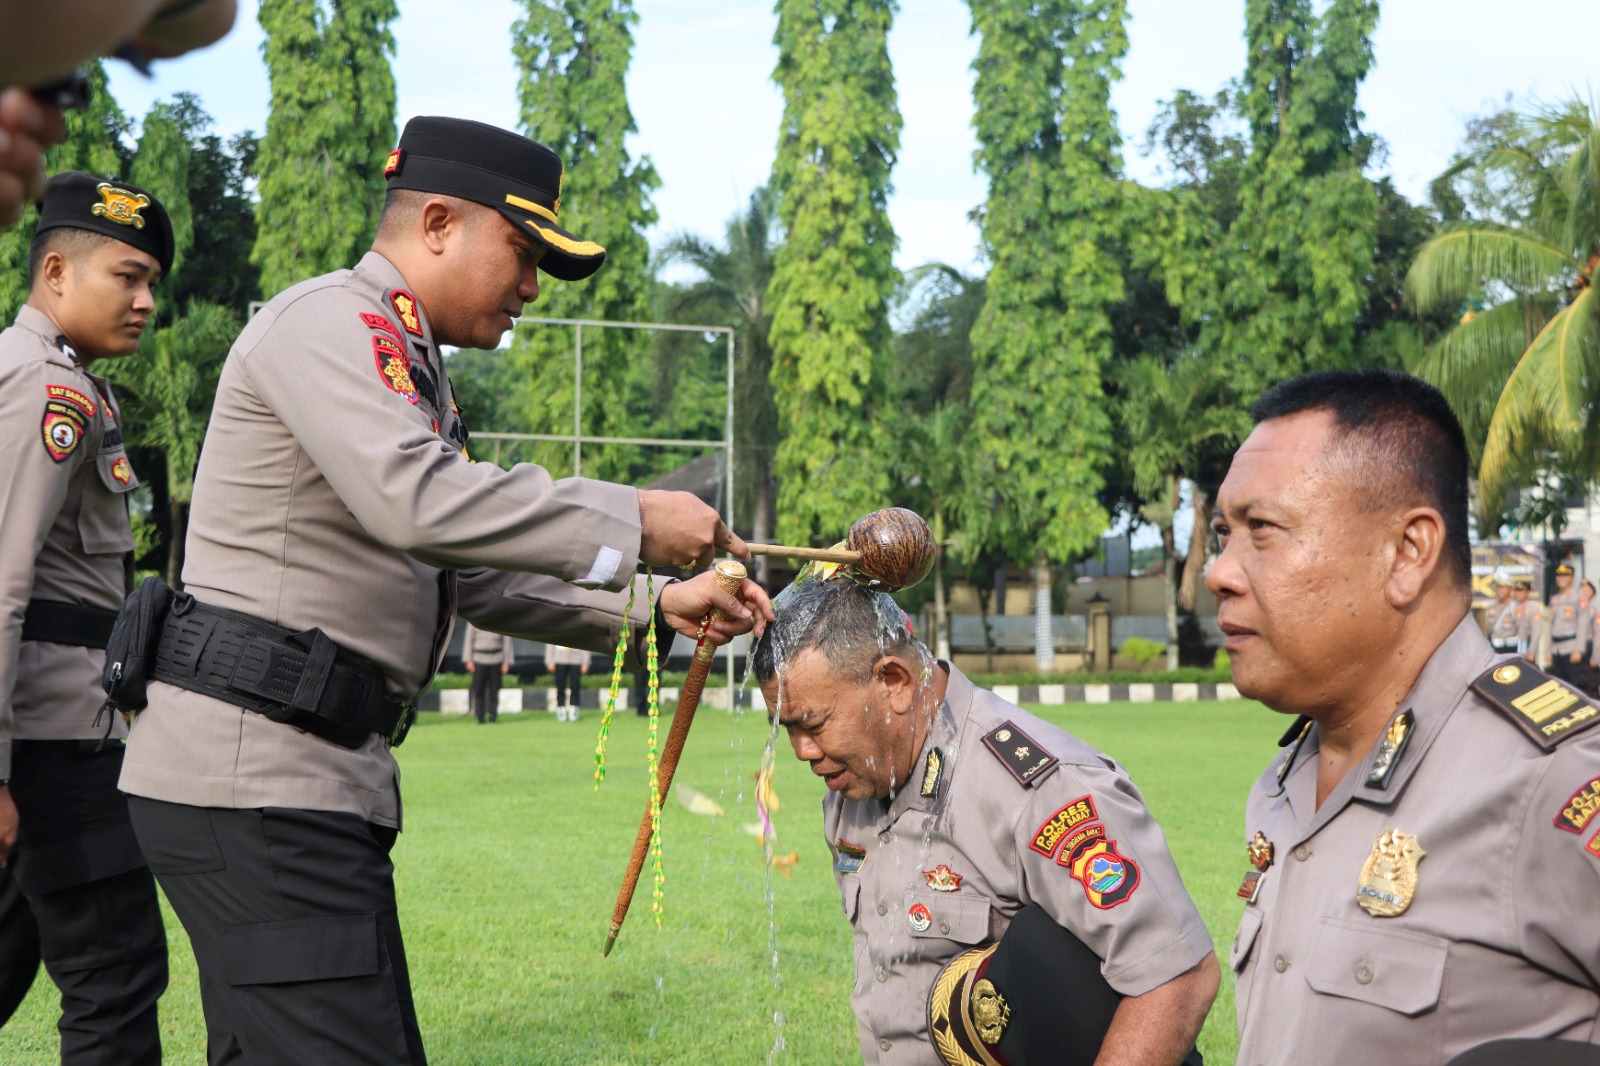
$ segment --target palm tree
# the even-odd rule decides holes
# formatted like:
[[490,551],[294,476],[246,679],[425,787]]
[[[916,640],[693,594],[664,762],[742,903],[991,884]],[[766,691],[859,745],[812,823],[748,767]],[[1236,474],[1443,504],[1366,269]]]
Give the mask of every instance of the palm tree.
[[[1215,363],[1194,355],[1182,355],[1170,363],[1146,354],[1120,366],[1117,376],[1119,388],[1118,417],[1129,445],[1129,461],[1136,491],[1147,501],[1140,515],[1158,528],[1162,540],[1168,669],[1178,668],[1178,607],[1193,610],[1209,521],[1209,498],[1201,485],[1214,483],[1215,475],[1226,465],[1228,452],[1249,430],[1249,418],[1238,403],[1221,402],[1228,386]],[[1174,579],[1175,546],[1174,521],[1179,506],[1181,481],[1191,479],[1191,504],[1194,518],[1181,591]]]
[[[736,509],[749,516],[753,540],[769,541],[774,519],[775,484],[771,473],[778,421],[770,384],[772,353],[768,339],[771,322],[766,296],[781,239],[776,199],[764,185],[753,192],[744,210],[728,220],[722,247],[690,234],[675,234],[660,250],[660,264],[682,263],[698,271],[699,279],[670,293],[664,311],[674,319],[733,324],[737,330],[735,377],[735,446],[739,461],[736,465]],[[758,559],[758,576],[765,581],[768,560]]]
[[1458,165],[1457,170],[1475,170],[1506,187],[1512,216],[1498,221],[1469,220],[1450,227],[1423,245],[1407,276],[1407,293],[1419,312],[1466,309],[1459,321],[1414,369],[1443,390],[1481,448],[1478,452],[1480,511],[1492,516],[1508,488],[1551,465],[1575,466],[1586,481],[1600,471],[1596,404],[1600,399],[1600,299],[1593,284],[1600,264],[1600,111],[1580,101],[1512,120],[1481,152]]

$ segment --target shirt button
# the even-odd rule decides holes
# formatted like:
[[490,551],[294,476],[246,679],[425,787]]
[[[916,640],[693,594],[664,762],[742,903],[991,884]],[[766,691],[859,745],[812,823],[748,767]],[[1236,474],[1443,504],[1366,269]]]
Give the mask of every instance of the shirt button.
[[947,935],[951,932],[948,921],[940,921],[939,928],[941,933]]
[[1358,983],[1362,985],[1370,984],[1374,977],[1374,970],[1368,961],[1362,960],[1357,965],[1355,969],[1355,978]]
[[1281,974],[1287,971],[1290,965],[1289,961],[1281,954],[1274,959],[1274,967],[1276,971]]
[[1310,846],[1306,844],[1301,844],[1294,848],[1292,854],[1297,861],[1304,862],[1308,860],[1312,854],[1312,850]]
[[875,978],[879,983],[886,982],[888,974],[886,969],[881,963],[875,967]]
[[881,916],[886,915],[888,907],[886,902],[880,901],[877,905],[876,909],[878,914]]
[[886,1039],[881,1039],[879,1042],[880,1051],[887,1052],[891,1050],[891,1043]]

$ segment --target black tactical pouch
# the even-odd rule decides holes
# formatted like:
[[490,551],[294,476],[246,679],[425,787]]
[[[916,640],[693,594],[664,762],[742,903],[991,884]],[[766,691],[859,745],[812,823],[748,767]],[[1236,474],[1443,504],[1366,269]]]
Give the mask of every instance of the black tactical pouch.
[[107,644],[102,682],[108,704],[121,712],[137,712],[147,706],[146,689],[155,666],[156,656],[173,593],[164,580],[158,577],[148,577],[125,602],[116,620]]

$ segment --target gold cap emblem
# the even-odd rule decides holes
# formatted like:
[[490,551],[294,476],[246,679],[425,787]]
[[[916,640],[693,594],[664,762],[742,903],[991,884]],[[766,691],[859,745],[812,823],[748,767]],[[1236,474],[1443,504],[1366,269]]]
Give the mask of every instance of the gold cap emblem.
[[118,224],[132,226],[137,229],[143,229],[146,223],[139,212],[151,203],[148,196],[117,187],[102,181],[96,188],[103,202],[91,206],[91,214],[103,217]]
[[1010,1008],[1004,998],[986,977],[976,982],[972,995],[972,1017],[977,1034],[983,1043],[992,1047],[1001,1041],[1010,1018]]
[[1398,829],[1388,829],[1380,835],[1362,868],[1357,893],[1357,903],[1374,917],[1393,917],[1404,913],[1411,904],[1418,886],[1418,866],[1426,854],[1416,836]]

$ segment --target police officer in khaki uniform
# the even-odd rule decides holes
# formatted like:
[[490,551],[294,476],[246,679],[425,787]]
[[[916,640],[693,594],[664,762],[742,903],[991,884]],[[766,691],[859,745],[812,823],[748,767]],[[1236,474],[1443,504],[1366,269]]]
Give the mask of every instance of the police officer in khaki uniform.
[[[198,963],[211,1063],[422,1064],[425,1058],[410,992],[389,856],[402,817],[393,746],[404,738],[414,699],[438,665],[455,614],[492,631],[601,649],[614,644],[637,563],[686,563],[744,546],[695,498],[576,478],[554,481],[542,468],[471,463],[439,345],[492,347],[538,290],[537,269],[565,281],[586,278],[602,264],[604,250],[565,231],[558,222],[561,163],[548,149],[502,129],[450,118],[413,119],[387,162],[389,193],[374,249],[355,266],[296,285],[269,301],[237,339],[224,366],[195,484],[182,596],[146,584],[123,609],[126,657],[114,639],[109,686],[138,707],[121,783],[145,854],[190,937]],[[702,574],[646,602],[640,578],[632,621],[640,634],[652,618],[690,633],[714,605],[730,615],[710,625],[714,642],[730,639],[771,607],[753,582],[742,589],[754,612]],[[146,694],[133,692],[143,652],[155,659]],[[134,637],[145,626],[160,629],[152,646]]]
[[1506,575],[1497,572],[1495,579],[1496,601],[1487,609],[1487,635],[1491,645],[1496,651],[1505,654],[1514,654],[1520,652],[1521,622],[1518,616],[1518,604],[1512,599],[1512,582]]
[[1579,590],[1574,587],[1574,571],[1571,565],[1564,562],[1556,567],[1555,576],[1557,591],[1551,598],[1547,609],[1551,625],[1550,674],[1576,685],[1580,683],[1583,663],[1591,636],[1592,614],[1581,605]]
[[[840,578],[791,585],[776,601],[777,618],[759,644],[754,665],[768,708],[787,730],[795,754],[827,783],[823,822],[846,917],[854,931],[856,981],[853,999],[863,1060],[870,1064],[982,1063],[1018,1028],[1048,1028],[1079,1010],[1091,981],[1103,980],[1123,998],[1099,1033],[1101,1063],[1176,1064],[1188,1055],[1216,992],[1219,974],[1210,936],[1184,888],[1163,836],[1132,782],[1116,763],[1061,730],[976,687],[955,667],[931,660],[890,598]],[[1040,915],[1047,926],[1062,927],[1096,955],[1087,980],[1060,980],[1045,971],[998,990],[994,1020],[971,1040],[959,1016],[972,1014],[938,992],[940,971],[965,952],[1000,941],[1021,913]],[[1005,1057],[1013,1066],[1070,1061],[1059,1044],[1050,1057]],[[1046,990],[1048,1009],[1023,1012],[1026,987]]]
[[1249,796],[1240,857],[1242,914],[1232,953],[1243,1066],[1325,1066],[1385,1062],[1429,1066],[1501,1038],[1600,1040],[1600,928],[1594,903],[1600,880],[1600,714],[1576,692],[1521,660],[1495,654],[1471,617],[1467,450],[1459,423],[1436,389],[1401,373],[1367,371],[1308,375],[1268,391],[1255,407],[1256,428],[1237,452],[1216,500],[1220,551],[1207,570],[1238,689],[1277,711],[1299,715]]
[[1531,580],[1524,576],[1516,579],[1513,597],[1518,628],[1518,650],[1529,662],[1533,662],[1537,653],[1537,623],[1539,612],[1539,605],[1530,599],[1531,593]]
[[478,723],[497,721],[499,695],[502,679],[511,669],[514,651],[512,637],[474,626],[469,623],[465,628],[463,643],[464,669],[473,676],[469,692],[469,703]]
[[551,644],[545,648],[545,662],[552,672],[557,704],[556,714],[559,721],[575,722],[579,720],[582,690],[580,677],[587,673],[590,656],[588,651]]
[[[97,361],[132,355],[154,310],[154,286],[172,265],[173,238],[166,212],[152,196],[133,186],[74,171],[50,179],[30,255],[30,295],[11,328],[0,334],[0,436],[4,441],[5,488],[0,493],[0,723],[0,862],[7,858],[19,892],[0,909],[7,951],[0,958],[0,986],[26,988],[40,960],[61,991],[61,1062],[157,1063],[161,1057],[156,1003],[167,981],[166,944],[152,877],[139,851],[117,783],[126,729],[121,718],[103,711],[99,682],[108,632],[125,595],[133,541],[126,499],[139,482],[126,455],[120,410],[106,380],[90,370]],[[27,925],[37,925],[37,948],[30,953]]]

